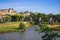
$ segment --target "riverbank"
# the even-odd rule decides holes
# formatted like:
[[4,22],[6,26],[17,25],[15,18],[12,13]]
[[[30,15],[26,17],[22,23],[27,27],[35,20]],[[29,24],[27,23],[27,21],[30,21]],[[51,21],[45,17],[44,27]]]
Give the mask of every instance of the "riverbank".
[[48,25],[48,27],[54,29],[52,30],[60,31],[60,25],[56,25],[58,24],[54,25]]
[[[4,23],[0,23],[0,33],[12,32],[17,32],[19,27],[19,23],[21,22],[8,22]],[[22,22],[24,23],[26,28],[30,26],[31,25],[27,22]]]
[[46,25],[51,28],[55,27],[60,26],[60,25]]
[[41,24],[43,28],[44,27],[48,27],[54,30],[59,31],[60,31],[60,24],[58,23],[53,25],[49,24]]

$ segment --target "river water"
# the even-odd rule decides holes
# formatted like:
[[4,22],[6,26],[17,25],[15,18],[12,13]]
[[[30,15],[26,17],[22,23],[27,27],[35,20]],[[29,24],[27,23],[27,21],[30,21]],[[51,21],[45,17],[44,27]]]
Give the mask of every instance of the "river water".
[[[26,30],[25,32],[21,32],[20,34],[20,32],[16,32],[10,33],[0,34],[0,40],[42,40],[41,35],[42,37],[43,33],[39,33],[36,31],[34,30],[39,27],[36,25],[33,27],[31,27],[27,29]],[[57,38],[57,40],[60,40],[60,38]]]

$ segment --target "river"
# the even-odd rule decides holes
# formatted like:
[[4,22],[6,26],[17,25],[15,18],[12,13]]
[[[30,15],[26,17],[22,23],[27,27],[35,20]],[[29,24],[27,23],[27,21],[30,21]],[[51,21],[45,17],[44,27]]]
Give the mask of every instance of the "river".
[[[0,34],[0,40],[42,40],[41,36],[44,34],[40,33],[40,34],[36,31],[34,30],[39,27],[36,25],[33,27],[31,27],[25,30],[27,31],[23,32],[16,32],[10,33]],[[57,38],[57,40],[59,40],[60,38]]]

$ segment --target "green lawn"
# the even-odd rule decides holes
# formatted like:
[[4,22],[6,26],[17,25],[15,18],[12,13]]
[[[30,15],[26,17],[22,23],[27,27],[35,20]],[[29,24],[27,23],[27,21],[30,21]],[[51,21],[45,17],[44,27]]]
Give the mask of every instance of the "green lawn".
[[8,22],[4,23],[0,23],[0,27],[18,27],[18,26],[20,22]]
[[14,29],[19,27],[19,23],[21,22],[7,22],[5,23],[0,23],[0,33],[12,32],[18,31],[16,30],[18,29]]
[[[4,23],[0,23],[0,33],[12,32],[14,32],[18,31],[19,25],[20,22],[8,22]],[[31,25],[27,22],[22,22],[26,25],[24,26],[27,27]]]

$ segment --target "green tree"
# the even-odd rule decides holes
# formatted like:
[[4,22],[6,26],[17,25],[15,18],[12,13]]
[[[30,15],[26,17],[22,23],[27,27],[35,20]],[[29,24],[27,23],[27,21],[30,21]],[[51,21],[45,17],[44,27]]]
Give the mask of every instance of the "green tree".
[[7,22],[11,21],[11,16],[6,15],[6,20]]
[[56,14],[55,17],[55,18],[59,23],[60,21],[60,14]]
[[19,15],[19,21],[23,21],[24,17],[21,15]]
[[49,16],[50,20],[49,20],[51,25],[55,24],[54,23],[54,17],[56,17],[52,14],[47,15]]
[[12,21],[19,21],[19,15],[16,14],[14,15],[11,16]]
[[25,26],[23,22],[20,22],[19,27],[19,31],[22,31],[20,32],[25,31],[26,27],[25,29]]
[[30,16],[25,16],[25,20],[28,21],[30,21],[31,16],[30,18]]

